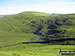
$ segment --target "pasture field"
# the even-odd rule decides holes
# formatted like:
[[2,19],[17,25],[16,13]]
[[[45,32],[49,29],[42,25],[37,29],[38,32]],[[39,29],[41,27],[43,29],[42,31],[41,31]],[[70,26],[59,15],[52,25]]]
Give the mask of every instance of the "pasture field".
[[[71,51],[75,50],[75,45],[56,45],[42,44],[21,44],[17,45],[8,47],[0,48],[0,56],[60,56],[59,52],[61,48],[62,51]],[[66,56],[74,56],[72,55],[63,55]]]

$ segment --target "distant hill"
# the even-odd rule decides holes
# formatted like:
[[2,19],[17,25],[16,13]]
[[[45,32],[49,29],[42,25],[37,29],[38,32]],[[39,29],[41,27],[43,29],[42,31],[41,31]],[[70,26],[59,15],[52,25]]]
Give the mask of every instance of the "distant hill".
[[50,13],[48,14],[55,15],[56,14],[57,15],[61,15],[63,13]]
[[0,18],[10,16],[12,15],[0,15]]
[[[75,38],[75,14],[68,14],[58,15],[54,14],[56,15],[51,15],[46,13],[40,12],[28,11],[30,12],[24,12],[14,15],[6,17],[4,17],[1,19],[0,20],[0,45],[7,45],[23,42],[27,42],[42,41],[54,39],[70,38]],[[63,44],[65,43],[68,44],[74,44],[75,42],[74,40],[70,41],[67,41],[59,42]]]

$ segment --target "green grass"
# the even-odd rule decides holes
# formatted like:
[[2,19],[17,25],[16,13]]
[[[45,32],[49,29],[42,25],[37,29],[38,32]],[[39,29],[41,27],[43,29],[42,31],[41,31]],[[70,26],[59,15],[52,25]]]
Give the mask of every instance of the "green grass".
[[[6,32],[9,34],[6,34],[0,37],[0,46],[10,45],[22,42],[27,42],[38,41],[39,36],[38,36],[31,34],[20,34],[14,33],[14,34]],[[12,34],[12,35],[11,36],[11,34]],[[33,38],[35,39],[32,39]]]
[[[0,48],[0,55],[3,56],[3,55],[6,56],[4,55],[11,56],[60,56],[59,52],[61,47],[62,52],[63,51],[71,51],[75,50],[74,46],[75,48],[75,45],[55,45],[41,44],[22,44],[20,45],[12,46],[10,47]],[[65,55],[64,54],[64,56],[65,56]]]

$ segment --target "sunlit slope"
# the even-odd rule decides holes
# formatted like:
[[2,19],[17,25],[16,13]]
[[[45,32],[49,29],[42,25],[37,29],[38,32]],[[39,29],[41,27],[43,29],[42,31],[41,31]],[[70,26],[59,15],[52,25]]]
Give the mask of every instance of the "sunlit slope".
[[34,12],[30,11],[28,12],[24,12],[14,15],[7,17],[3,17],[5,18],[0,19],[0,45],[7,45],[23,42],[28,42],[37,41],[46,40],[53,39],[68,38],[75,38],[75,14],[60,15],[50,15],[46,13],[40,12]]
[[5,17],[1,19],[0,20],[0,45],[7,45],[17,43],[23,42],[34,41],[38,41],[39,39],[39,37],[38,36],[33,34],[32,31],[33,33],[33,29],[31,29],[31,25],[30,27],[31,21],[42,19],[46,19],[43,17],[49,17],[49,15],[45,13],[37,12],[25,12],[15,15],[7,17]]

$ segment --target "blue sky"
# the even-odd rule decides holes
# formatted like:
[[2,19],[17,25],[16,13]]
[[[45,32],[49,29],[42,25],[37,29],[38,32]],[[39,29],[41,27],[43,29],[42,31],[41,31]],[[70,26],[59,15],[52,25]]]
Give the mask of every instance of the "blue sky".
[[63,14],[71,13],[75,13],[75,0],[0,0],[0,15],[9,14],[15,14],[25,11],[36,11],[50,13],[65,13]]

